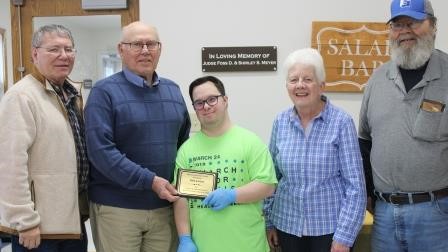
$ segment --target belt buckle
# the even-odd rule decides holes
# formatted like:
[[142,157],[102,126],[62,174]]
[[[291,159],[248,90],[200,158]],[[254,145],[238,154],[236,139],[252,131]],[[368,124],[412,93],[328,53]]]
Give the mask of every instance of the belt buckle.
[[392,198],[392,197],[397,196],[399,195],[396,193],[391,193],[388,198],[389,202],[390,203],[395,206],[401,205],[399,203],[395,203],[393,199]]

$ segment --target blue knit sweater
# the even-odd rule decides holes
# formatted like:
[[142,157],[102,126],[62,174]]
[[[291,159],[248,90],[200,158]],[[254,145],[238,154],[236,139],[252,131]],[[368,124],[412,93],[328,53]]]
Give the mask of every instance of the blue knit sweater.
[[127,80],[122,71],[105,79],[98,81],[91,91],[85,109],[86,140],[89,159],[92,163],[89,187],[89,199],[96,203],[123,208],[136,209],[155,209],[169,205],[168,201],[159,199],[157,195],[151,188],[154,176],[159,176],[171,181],[175,164],[176,151],[188,137],[190,126],[190,122],[187,109],[179,87],[171,80],[160,78],[158,85],[153,87],[139,86]]

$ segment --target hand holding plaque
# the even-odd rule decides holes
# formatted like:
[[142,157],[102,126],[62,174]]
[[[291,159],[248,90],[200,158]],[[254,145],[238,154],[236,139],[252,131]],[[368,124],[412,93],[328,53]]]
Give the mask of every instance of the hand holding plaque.
[[211,192],[216,189],[217,185],[217,173],[213,172],[207,172],[185,169],[179,169],[178,172],[176,188],[178,192],[180,197],[195,198],[204,198]]

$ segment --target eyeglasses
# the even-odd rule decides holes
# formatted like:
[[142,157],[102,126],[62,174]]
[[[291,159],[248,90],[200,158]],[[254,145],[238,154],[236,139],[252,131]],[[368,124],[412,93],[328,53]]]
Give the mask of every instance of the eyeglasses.
[[76,53],[76,49],[71,47],[35,47],[38,48],[45,49],[46,52],[55,56],[61,56],[63,51],[68,57],[73,57]]
[[216,96],[211,96],[207,98],[204,100],[197,100],[192,103],[193,106],[195,110],[202,110],[204,107],[206,102],[209,106],[213,106],[217,104],[218,102],[218,98],[224,96],[222,95],[214,95]]
[[129,45],[130,50],[134,51],[135,52],[141,52],[146,45],[147,50],[151,51],[159,49],[161,43],[158,41],[154,41],[142,42],[136,41],[138,42],[121,42],[121,44]]
[[408,28],[412,30],[418,29],[422,24],[425,21],[423,20],[414,20],[406,23],[400,22],[397,23],[393,22],[390,23],[390,27],[392,31],[396,32],[401,31],[406,28]]

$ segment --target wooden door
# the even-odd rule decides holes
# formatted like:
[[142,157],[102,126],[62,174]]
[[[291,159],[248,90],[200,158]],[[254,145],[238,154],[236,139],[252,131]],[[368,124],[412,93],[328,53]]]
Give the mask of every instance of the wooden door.
[[[33,31],[33,18],[36,17],[63,16],[78,16],[101,15],[121,15],[121,25],[124,26],[135,21],[139,20],[139,4],[138,0],[127,0],[129,8],[121,10],[83,10],[81,7],[81,0],[24,0],[23,4],[20,8],[20,18],[18,14],[18,7],[14,5],[12,0],[11,1],[11,22],[12,38],[13,60],[13,77],[14,83],[21,79],[21,74],[19,70],[20,64],[20,59],[22,58],[22,64],[24,68],[23,76],[33,72],[34,68],[31,59],[31,42]],[[22,52],[20,55],[20,35],[22,39],[21,48],[22,46]],[[19,35],[19,20],[21,24],[21,32]]]

